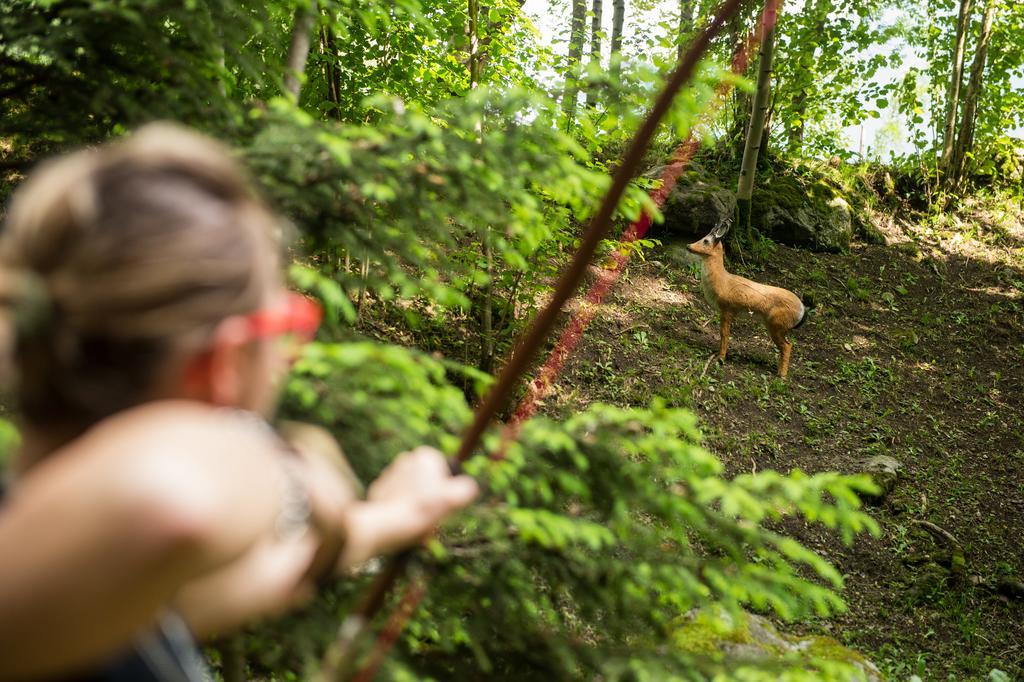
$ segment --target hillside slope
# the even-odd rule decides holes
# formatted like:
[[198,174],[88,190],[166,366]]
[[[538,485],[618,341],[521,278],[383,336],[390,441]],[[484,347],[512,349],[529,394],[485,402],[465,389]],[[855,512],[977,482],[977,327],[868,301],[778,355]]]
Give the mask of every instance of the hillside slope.
[[[545,408],[556,414],[596,400],[623,405],[647,404],[653,396],[694,409],[703,420],[709,446],[733,473],[755,469],[860,472],[866,459],[879,455],[893,456],[903,468],[893,491],[871,509],[884,530],[881,539],[860,538],[848,549],[829,532],[803,527],[787,528],[838,565],[847,578],[848,613],[837,621],[799,626],[826,631],[869,653],[892,678],[982,679],[994,668],[1024,678],[1024,604],[1018,591],[1024,577],[1024,415],[1024,229],[1014,213],[975,209],[969,224],[946,218],[944,224],[883,226],[889,245],[855,244],[848,254],[818,254],[774,247],[761,267],[728,266],[752,278],[812,295],[819,307],[807,325],[798,330],[789,382],[774,378],[777,352],[756,320],[744,319],[734,325],[729,359],[723,367],[707,361],[718,345],[717,318],[701,296],[695,269],[682,263],[680,244],[669,244],[645,263],[632,265],[598,315]],[[954,558],[953,544],[921,521],[948,531],[963,548],[966,567]]]

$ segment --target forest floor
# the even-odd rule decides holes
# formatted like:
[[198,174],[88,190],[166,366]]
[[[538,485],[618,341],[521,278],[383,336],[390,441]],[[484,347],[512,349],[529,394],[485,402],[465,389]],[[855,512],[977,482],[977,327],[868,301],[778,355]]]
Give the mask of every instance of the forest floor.
[[[599,401],[625,406],[648,404],[654,395],[700,415],[708,446],[733,474],[754,469],[861,472],[868,457],[887,454],[901,462],[902,471],[894,491],[869,509],[883,530],[880,538],[860,537],[848,548],[828,529],[794,523],[787,529],[838,566],[845,577],[849,611],[836,619],[799,625],[796,629],[828,633],[871,656],[892,679],[979,680],[995,668],[1024,680],[1024,602],[1015,591],[1024,577],[1024,226],[1011,213],[968,207],[969,220],[882,226],[888,245],[855,244],[847,254],[819,254],[776,246],[756,265],[729,267],[745,276],[813,296],[818,309],[797,333],[789,381],[775,378],[778,355],[762,327],[753,318],[736,321],[726,364],[707,363],[719,340],[717,317],[701,296],[696,268],[681,264],[679,244],[667,244],[644,263],[632,263],[599,313],[548,401],[548,411],[561,412]],[[963,547],[967,570],[953,566],[950,543],[927,532],[917,521],[927,521],[948,531]]]

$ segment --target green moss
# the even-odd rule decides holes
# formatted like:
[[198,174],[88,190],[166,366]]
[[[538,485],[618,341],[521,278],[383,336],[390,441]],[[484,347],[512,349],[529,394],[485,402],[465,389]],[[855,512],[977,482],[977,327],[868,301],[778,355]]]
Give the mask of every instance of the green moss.
[[[796,639],[795,642],[803,643],[803,651],[810,658],[852,665],[862,669],[869,668],[871,664],[866,657],[856,651],[844,646],[832,637],[824,636],[813,636],[806,638]],[[788,638],[793,642],[793,638]]]
[[728,656],[732,645],[746,645],[753,648],[754,656],[778,661],[797,670],[839,671],[841,676],[827,675],[822,679],[846,679],[855,669],[864,673],[874,670],[873,664],[863,655],[842,645],[834,638],[827,636],[800,637],[781,633],[766,619],[744,613],[736,625],[727,613],[718,617],[706,611],[683,617],[673,634],[673,641],[678,648],[687,653],[709,657],[721,661]]
[[680,626],[673,632],[672,641],[680,650],[694,654],[720,654],[723,643],[744,644],[754,644],[745,618],[740,624],[733,626],[728,616],[716,617],[704,610],[691,617],[684,617]]
[[[804,187],[797,178],[786,176],[779,176],[768,181],[754,191],[752,199],[752,221],[756,227],[764,226],[766,214],[770,206],[776,206],[791,215],[810,210],[816,213],[825,213],[828,209],[828,202],[836,195],[826,186],[822,188],[821,183],[813,183],[810,189]],[[829,191],[828,195],[824,194],[825,189]]]

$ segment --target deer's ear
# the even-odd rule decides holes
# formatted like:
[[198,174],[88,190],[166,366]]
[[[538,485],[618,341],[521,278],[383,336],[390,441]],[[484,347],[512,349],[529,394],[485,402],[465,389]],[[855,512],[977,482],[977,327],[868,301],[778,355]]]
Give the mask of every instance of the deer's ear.
[[725,217],[716,225],[711,234],[716,243],[720,241],[728,232],[731,226],[731,217]]

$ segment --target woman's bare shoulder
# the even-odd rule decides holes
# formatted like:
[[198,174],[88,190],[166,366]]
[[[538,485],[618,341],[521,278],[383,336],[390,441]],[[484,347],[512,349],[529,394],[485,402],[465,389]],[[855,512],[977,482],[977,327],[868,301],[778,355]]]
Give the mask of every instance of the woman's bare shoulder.
[[64,483],[89,490],[92,496],[109,496],[112,500],[144,499],[154,503],[206,505],[223,494],[224,489],[259,475],[259,470],[268,468],[279,447],[264,422],[246,413],[184,401],[161,401],[125,411],[105,420],[28,472],[23,483],[29,488],[47,478],[52,484]]
[[215,407],[192,401],[168,401],[154,402],[122,412],[99,423],[72,445],[75,450],[89,449],[114,453],[125,452],[125,456],[139,456],[144,452],[165,452],[169,449],[182,457],[191,452],[213,449],[247,447],[261,450],[274,447],[275,441],[272,432],[266,422],[254,414],[235,409]]

